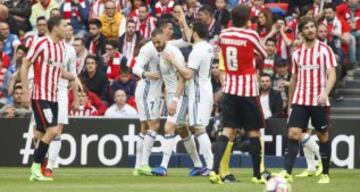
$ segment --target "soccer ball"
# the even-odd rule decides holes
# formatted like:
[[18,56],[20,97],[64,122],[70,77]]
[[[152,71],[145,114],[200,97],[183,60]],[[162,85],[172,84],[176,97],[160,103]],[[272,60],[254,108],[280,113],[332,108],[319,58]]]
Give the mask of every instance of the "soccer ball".
[[267,181],[265,187],[265,191],[263,192],[291,192],[291,186],[284,178],[280,177],[272,177]]

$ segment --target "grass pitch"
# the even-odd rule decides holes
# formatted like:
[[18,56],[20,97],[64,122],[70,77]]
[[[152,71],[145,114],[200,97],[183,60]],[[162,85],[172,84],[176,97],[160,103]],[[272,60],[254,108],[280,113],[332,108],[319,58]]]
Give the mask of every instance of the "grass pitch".
[[[64,168],[56,169],[54,175],[55,182],[29,182],[29,168],[0,168],[0,192],[84,192],[119,192],[130,191],[143,192],[147,191],[152,192],[210,192],[214,191],[219,192],[221,191],[228,192],[234,191],[239,192],[260,192],[264,190],[264,186],[250,183],[252,169],[232,169],[232,171],[241,182],[234,184],[214,185],[210,184],[207,177],[187,177],[188,169],[179,169],[169,168],[169,176],[164,177],[146,176],[140,176],[138,177],[132,176],[132,169],[116,168]],[[292,186],[292,192],[360,192],[360,170],[331,169],[331,183],[327,185],[323,185],[317,184],[318,178],[314,177],[304,178],[296,178]],[[297,169],[293,172],[297,173],[302,170]],[[271,169],[275,172],[280,170]]]

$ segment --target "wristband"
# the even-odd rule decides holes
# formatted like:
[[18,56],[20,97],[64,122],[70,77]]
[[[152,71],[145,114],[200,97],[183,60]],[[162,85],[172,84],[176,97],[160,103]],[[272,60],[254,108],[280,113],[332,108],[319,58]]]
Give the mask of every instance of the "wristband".
[[179,100],[179,98],[178,97],[174,97],[173,100],[173,101],[178,102]]

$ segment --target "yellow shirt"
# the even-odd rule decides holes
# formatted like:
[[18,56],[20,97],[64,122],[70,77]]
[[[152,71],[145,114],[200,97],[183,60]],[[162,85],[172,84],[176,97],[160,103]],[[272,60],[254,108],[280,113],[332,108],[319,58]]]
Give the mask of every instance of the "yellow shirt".
[[30,22],[34,29],[36,28],[36,21],[38,17],[43,16],[47,19],[51,18],[50,17],[50,14],[51,10],[55,8],[59,8],[60,7],[55,0],[50,0],[50,1],[49,5],[45,8],[38,2],[32,6],[32,10],[30,18]]
[[102,25],[101,31],[104,36],[109,39],[116,39],[122,34],[125,29],[126,21],[125,17],[120,13],[115,13],[114,17],[112,18],[110,18],[104,14],[101,15],[99,19],[101,21]]

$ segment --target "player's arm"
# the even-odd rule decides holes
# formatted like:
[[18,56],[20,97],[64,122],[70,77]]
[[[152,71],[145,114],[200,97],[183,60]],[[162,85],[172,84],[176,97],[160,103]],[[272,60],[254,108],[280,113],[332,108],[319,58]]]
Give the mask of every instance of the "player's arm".
[[288,93],[289,97],[288,102],[288,108],[291,108],[292,100],[295,89],[297,82],[297,74],[299,69],[297,68],[298,66],[296,64],[296,56],[299,56],[294,54],[292,57],[291,66],[291,78],[289,84]]
[[336,73],[335,68],[337,65],[335,57],[335,55],[331,49],[329,47],[325,53],[326,74],[326,84],[325,89],[319,96],[318,101],[318,105],[322,106],[326,106],[326,105],[328,101],[328,97],[333,88],[334,85],[336,81]]
[[147,51],[146,46],[145,46],[141,48],[137,60],[136,58],[136,62],[133,68],[133,73],[139,77],[144,79],[148,78],[151,79],[156,80],[160,78],[160,74],[157,72],[152,72],[146,71],[145,72],[144,67],[149,61],[150,60]]
[[186,80],[183,78],[181,76],[178,72],[177,74],[178,78],[178,82],[174,98],[173,99],[168,107],[168,111],[169,115],[174,115],[176,112],[177,103],[179,102],[179,98],[183,95],[186,83]]
[[30,106],[29,88],[28,85],[28,72],[30,67],[33,63],[26,58],[23,58],[23,59],[20,72],[20,77],[23,90],[23,101],[22,101],[25,108],[29,108]]

